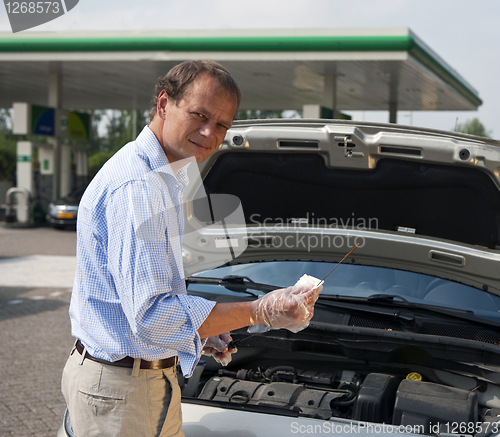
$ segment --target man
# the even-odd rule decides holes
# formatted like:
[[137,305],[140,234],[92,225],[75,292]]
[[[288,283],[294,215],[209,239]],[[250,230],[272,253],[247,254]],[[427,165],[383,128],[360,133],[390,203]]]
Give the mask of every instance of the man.
[[136,140],[126,145],[106,163],[90,184],[80,203],[77,232],[77,268],[70,309],[72,333],[78,340],[64,369],[62,385],[76,437],[105,436],[181,436],[180,390],[176,379],[176,366],[178,362],[184,375],[190,376],[204,349],[225,364],[233,351],[228,349],[229,331],[250,325],[263,324],[273,328],[302,329],[311,317],[318,290],[310,287],[291,287],[273,292],[254,302],[219,304],[186,294],[182,270],[180,237],[183,229],[182,196],[187,183],[185,164],[191,160],[202,161],[209,157],[222,142],[235,116],[240,100],[240,91],[229,73],[220,65],[211,61],[184,62],[173,68],[157,85],[150,125],[143,130]]

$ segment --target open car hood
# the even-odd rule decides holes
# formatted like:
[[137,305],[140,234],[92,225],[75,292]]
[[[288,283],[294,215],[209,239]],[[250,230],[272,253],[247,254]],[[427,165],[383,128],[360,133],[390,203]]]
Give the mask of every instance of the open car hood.
[[[207,196],[232,195],[241,202],[242,219],[228,232],[214,226],[201,230],[202,236],[186,250],[191,255],[216,244],[228,250],[234,242],[241,250],[232,252],[226,262],[243,262],[276,259],[316,259],[338,261],[358,241],[361,246],[351,261],[370,265],[387,266],[439,276],[500,294],[500,161],[500,141],[455,133],[387,124],[363,123],[334,120],[254,120],[234,123],[220,147],[199,169]],[[196,204],[187,202],[188,221],[204,220]],[[215,267],[201,263],[191,263],[187,260],[187,274]],[[200,187],[193,185],[188,196],[200,197]]]

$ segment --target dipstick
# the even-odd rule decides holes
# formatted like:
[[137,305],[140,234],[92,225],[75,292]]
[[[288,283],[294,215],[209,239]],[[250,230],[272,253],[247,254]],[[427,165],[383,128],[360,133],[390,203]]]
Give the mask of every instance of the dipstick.
[[358,243],[338,262],[326,275],[314,288],[317,288],[323,284],[325,280],[341,263],[358,247],[360,243]]

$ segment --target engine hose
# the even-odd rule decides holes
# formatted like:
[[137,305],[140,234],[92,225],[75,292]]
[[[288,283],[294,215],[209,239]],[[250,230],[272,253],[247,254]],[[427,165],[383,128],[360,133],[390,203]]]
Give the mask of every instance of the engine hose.
[[335,406],[342,407],[348,407],[353,406],[357,396],[357,391],[356,387],[352,384],[340,384],[344,386],[342,387],[339,386],[339,391],[344,391],[345,395],[347,395],[345,398],[335,399],[332,401]]
[[285,372],[292,372],[293,374],[293,383],[297,383],[298,381],[298,376],[297,371],[294,367],[290,366],[276,366],[274,367],[268,368],[264,373],[265,377],[270,380],[275,373],[280,371]]

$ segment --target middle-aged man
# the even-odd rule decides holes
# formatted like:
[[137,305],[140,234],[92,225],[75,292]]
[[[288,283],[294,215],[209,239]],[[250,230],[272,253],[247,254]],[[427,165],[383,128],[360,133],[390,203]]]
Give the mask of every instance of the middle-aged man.
[[222,142],[235,116],[240,100],[240,92],[230,73],[213,61],[192,61],[177,65],[157,83],[150,125],[144,128],[136,140],[126,145],[107,162],[91,182],[80,203],[77,230],[77,267],[70,308],[72,333],[77,340],[63,372],[62,386],[76,437],[113,436],[128,437],[181,436],[180,391],[176,376],[177,362],[186,378],[191,375],[204,349],[225,364],[233,351],[228,349],[229,331],[251,325],[259,324],[296,331],[305,327],[311,317],[319,289],[308,286],[295,286],[275,291],[253,302],[219,304],[187,294],[182,269],[181,240],[183,224],[182,196],[187,183],[186,165],[190,160],[200,162],[209,157]]

